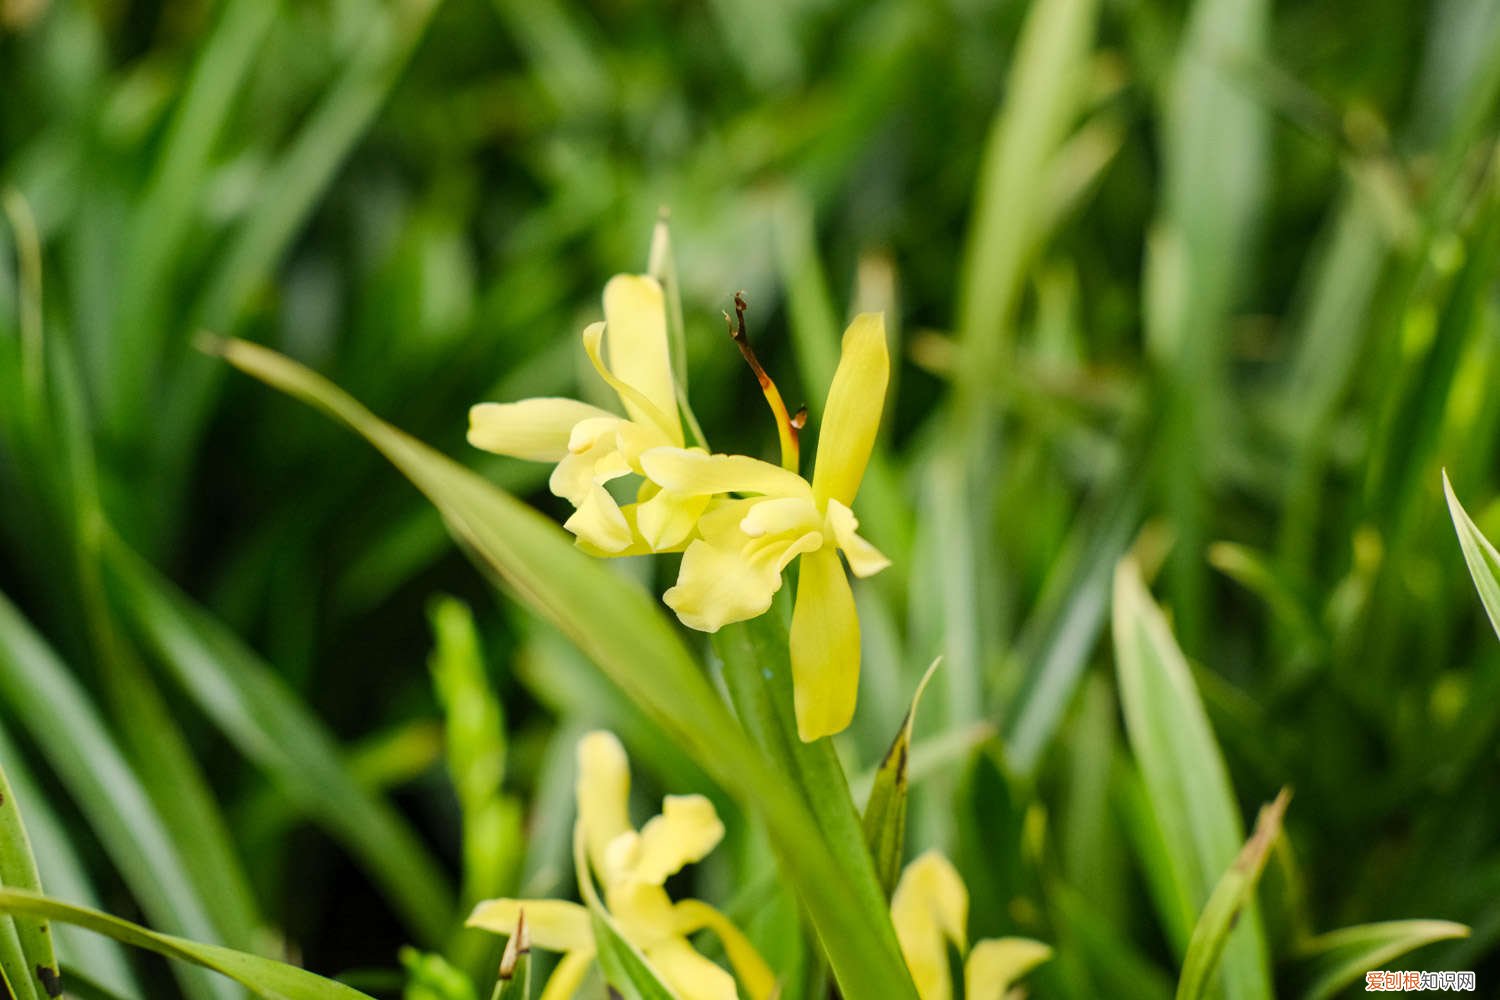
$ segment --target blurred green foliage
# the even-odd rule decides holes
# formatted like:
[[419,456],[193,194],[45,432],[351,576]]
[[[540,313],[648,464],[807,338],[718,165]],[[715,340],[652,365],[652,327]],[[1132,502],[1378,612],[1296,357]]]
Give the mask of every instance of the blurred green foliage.
[[[916,724],[908,850],[947,848],[972,891],[972,938],[1024,933],[1057,949],[1030,981],[1038,996],[1165,996],[1192,924],[1157,891],[1164,863],[1140,732],[1123,733],[1106,627],[1115,563],[1132,547],[1167,608],[1244,817],[1286,784],[1297,792],[1261,886],[1261,921],[1282,989],[1317,981],[1289,959],[1319,931],[1401,917],[1450,918],[1474,929],[1408,961],[1500,977],[1499,651],[1468,579],[1441,491],[1440,466],[1490,538],[1500,533],[1497,481],[1500,5],[1492,0],[1338,0],[1274,7],[1264,0],[611,2],[416,0],[0,1],[0,181],[8,191],[0,267],[0,755],[21,798],[48,891],[177,933],[339,970],[396,970],[402,942],[440,951],[487,990],[501,943],[455,931],[475,894],[569,895],[572,744],[586,727],[608,725],[629,747],[647,790],[712,794],[731,826],[727,845],[698,871],[698,890],[742,922],[778,970],[808,963],[766,842],[685,753],[553,628],[512,602],[492,602],[433,511],[362,443],[191,349],[200,327],[268,344],[318,369],[384,417],[555,514],[543,468],[474,454],[462,442],[466,406],[477,400],[595,392],[576,345],[610,273],[645,269],[653,223],[669,211],[694,408],[714,446],[768,455],[775,434],[718,314],[744,288],[753,340],[792,403],[822,400],[846,314],[884,307],[898,353],[888,428],[859,500],[866,530],[896,565],[858,590],[866,659],[859,714],[840,750],[851,775],[874,770],[933,655],[945,655]],[[59,927],[61,956],[121,996],[159,996],[162,970]],[[189,996],[234,994],[191,970],[178,976]],[[656,588],[673,567],[631,563],[621,571]]]

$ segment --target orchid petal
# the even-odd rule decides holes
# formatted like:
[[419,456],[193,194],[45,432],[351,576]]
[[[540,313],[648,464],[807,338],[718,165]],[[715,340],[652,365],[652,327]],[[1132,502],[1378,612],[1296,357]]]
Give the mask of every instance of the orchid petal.
[[668,551],[679,547],[688,539],[710,500],[708,496],[686,496],[663,490],[637,506],[637,527],[642,538],[652,551]]
[[947,941],[953,941],[961,952],[965,950],[968,903],[967,891],[957,871],[940,852],[929,851],[910,863],[903,872],[892,897],[891,917],[902,952],[922,1000],[952,1000]]
[[696,539],[686,548],[676,584],[665,592],[662,599],[688,628],[713,633],[726,624],[748,620],[766,612],[783,581],[778,567],[747,561],[739,549],[726,549]]
[[516,931],[520,914],[524,912],[527,931],[533,945],[546,951],[565,952],[581,950],[592,951],[594,942],[588,910],[579,904],[558,900],[526,900],[504,898],[484,901],[476,906],[466,922],[466,926],[504,935],[513,935]]
[[1018,937],[997,938],[978,941],[965,963],[965,1000],[1002,1000],[1011,985],[1052,956],[1052,949],[1042,942]]
[[615,555],[630,546],[633,538],[630,526],[613,497],[602,485],[595,484],[588,491],[574,513],[564,523],[564,527],[593,548]]
[[636,878],[649,883],[659,885],[687,864],[694,863],[707,856],[723,838],[725,829],[710,800],[701,795],[669,796],[664,799],[662,813],[647,822],[640,832],[640,843],[633,873]]
[[856,317],[844,334],[840,361],[830,387],[819,433],[812,486],[819,503],[835,498],[846,505],[852,504],[864,474],[880,422],[889,376],[889,361],[883,314],[865,313]]
[[717,935],[732,966],[750,1000],[770,1000],[777,995],[777,983],[774,973],[743,932],[728,918],[712,906],[702,901],[690,899],[675,904],[678,934],[687,935],[703,929],[710,929]]
[[611,733],[602,730],[587,733],[578,744],[578,775],[576,785],[578,821],[583,827],[592,862],[602,873],[608,847],[615,838],[624,833],[633,831],[629,821],[628,806],[630,775],[627,757],[618,739]]
[[[605,285],[603,300],[607,329],[609,364],[612,373],[643,396],[660,415],[675,417],[677,410],[676,392],[671,369],[664,296],[660,284],[650,276],[618,275]],[[653,418],[630,399],[622,396],[622,401],[634,420],[640,423],[651,422]],[[683,444],[680,420],[668,421],[676,431],[672,444]]]
[[662,980],[680,1000],[739,1000],[735,980],[727,971],[696,952],[686,940],[680,937],[672,937],[645,952],[645,957]]
[[768,462],[741,455],[709,454],[703,451],[664,447],[647,450],[640,458],[646,478],[675,493],[707,495],[735,492],[757,493],[772,496],[811,496],[811,487],[801,476]]
[[843,567],[833,549],[824,547],[803,556],[790,633],[790,652],[799,736],[805,743],[844,730],[852,719],[857,696],[860,658],[860,632],[852,593]]
[[486,451],[526,460],[556,462],[566,456],[572,429],[585,420],[601,418],[620,419],[596,407],[571,399],[555,397],[542,397],[507,403],[480,403],[470,408],[468,438],[470,444]]
[[827,505],[827,518],[838,547],[844,552],[851,570],[858,577],[863,578],[875,575],[890,566],[890,560],[863,537],[857,534],[858,521],[852,511],[837,499],[829,499]]

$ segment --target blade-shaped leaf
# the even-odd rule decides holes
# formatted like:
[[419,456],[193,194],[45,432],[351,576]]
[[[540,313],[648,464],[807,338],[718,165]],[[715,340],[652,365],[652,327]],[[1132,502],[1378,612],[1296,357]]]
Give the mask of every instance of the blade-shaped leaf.
[[808,803],[751,746],[659,607],[646,594],[573,547],[556,524],[466,469],[383,422],[342,391],[305,368],[276,353],[245,342],[210,339],[203,345],[248,373],[332,416],[365,438],[403,472],[442,512],[455,536],[508,584],[518,598],[555,624],[709,774],[766,822],[789,880],[797,887],[846,995],[911,1000],[915,995],[885,909],[869,902],[881,899],[853,808],[844,797],[858,855],[840,849],[845,830],[826,832],[815,817],[816,803]]
[[897,733],[879,766],[866,805],[862,821],[866,839],[883,890],[889,898],[899,878],[904,854],[911,745],[915,717],[922,695],[940,662],[940,658],[933,661],[918,684],[909,708]]
[[[0,886],[35,892],[41,892],[39,873],[18,803],[0,760]],[[24,961],[21,969],[4,969],[11,982],[24,979],[34,994],[36,985],[40,985],[47,996],[55,997],[61,994],[60,970],[46,919],[31,919],[23,917],[14,921],[14,929]]]
[[106,546],[106,568],[119,590],[121,610],[187,692],[243,754],[267,771],[286,795],[366,864],[420,937],[436,943],[447,931],[455,909],[440,868],[395,810],[360,787],[349,772],[334,738],[277,676],[217,620],[193,604],[120,542]]
[[1284,788],[1275,800],[1262,808],[1254,831],[1239,854],[1215,887],[1192,932],[1177,989],[1176,1000],[1196,1000],[1206,994],[1232,929],[1246,904],[1252,900],[1270,850],[1280,835],[1283,817],[1290,798],[1290,791]]
[[221,946],[202,943],[160,933],[98,911],[61,902],[33,893],[10,889],[0,889],[0,911],[69,923],[113,938],[124,943],[212,970],[238,982],[266,1000],[369,1000],[367,995],[342,984],[290,965]]
[[[1191,927],[1210,894],[1210,888],[1238,853],[1244,837],[1226,768],[1186,662],[1162,614],[1151,599],[1133,558],[1120,562],[1115,575],[1113,623],[1119,686],[1130,743],[1141,769],[1148,800],[1166,846],[1173,877],[1175,914],[1168,914],[1168,928]],[[1258,911],[1252,899],[1224,949],[1222,979],[1230,1000],[1269,998],[1271,993],[1264,937]],[[1186,953],[1187,940],[1173,942]]]
[[1326,1000],[1357,981],[1367,972],[1378,968],[1400,956],[1424,945],[1438,941],[1467,937],[1471,931],[1465,925],[1439,920],[1400,920],[1354,926],[1322,934],[1306,942],[1300,950],[1307,958],[1307,983],[1304,1000]]
[[597,950],[597,957],[607,985],[624,1000],[677,1000],[674,993],[662,983],[638,949],[623,936],[597,893],[586,849],[585,833],[581,823],[574,828],[573,847],[574,862],[582,897],[589,911]]
[[1481,532],[1457,498],[1445,470],[1442,475],[1444,490],[1450,512],[1466,562],[1483,605],[1496,632],[1500,637],[1500,554]]

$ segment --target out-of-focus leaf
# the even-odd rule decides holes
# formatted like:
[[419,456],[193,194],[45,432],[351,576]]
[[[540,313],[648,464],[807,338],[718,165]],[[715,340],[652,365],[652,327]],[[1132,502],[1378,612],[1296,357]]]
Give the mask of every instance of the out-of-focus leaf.
[[1326,1000],[1361,978],[1366,972],[1378,968],[1404,954],[1429,943],[1467,937],[1471,929],[1461,924],[1438,920],[1399,920],[1354,926],[1319,935],[1306,942],[1299,950],[1305,961],[1306,981],[1304,1000]]
[[821,826],[820,803],[809,803],[752,748],[660,610],[648,596],[574,548],[554,523],[470,472],[381,421],[346,394],[307,369],[271,351],[240,341],[213,340],[204,345],[246,372],[334,417],[362,436],[396,465],[443,513],[453,532],[525,602],[555,623],[715,779],[767,823],[788,878],[797,886],[846,995],[914,996],[851,803],[842,797],[857,854],[845,850],[847,829]]
[[[109,737],[108,728],[76,681],[6,599],[0,594],[0,696],[15,717],[21,720],[65,785],[146,914],[156,923],[174,927],[200,938],[212,938],[216,932],[170,836],[129,764]],[[181,978],[194,996],[215,996],[233,1000],[233,989],[193,969],[186,969]]]
[[106,548],[106,569],[120,590],[122,611],[187,692],[246,756],[266,770],[290,799],[365,862],[420,937],[436,943],[447,932],[454,913],[445,875],[411,830],[389,806],[362,788],[350,775],[336,740],[279,678],[218,621],[195,605],[117,540]]
[[[1134,559],[1122,560],[1115,574],[1113,621],[1117,674],[1130,743],[1140,767],[1149,801],[1167,850],[1178,917],[1167,921],[1168,926],[1191,926],[1210,894],[1210,887],[1238,853],[1244,837],[1226,769],[1184,657],[1174,641],[1163,615],[1150,598]],[[1230,1000],[1260,1000],[1271,996],[1266,950],[1258,910],[1250,900],[1224,949],[1222,983]],[[1185,953],[1187,940],[1173,941]]]
[[[0,886],[34,892],[41,892],[40,877],[18,801],[5,772],[4,762],[0,760]],[[52,936],[47,920],[22,917],[4,922],[13,924],[13,928],[6,928],[16,937],[23,960],[22,967],[4,969],[15,993],[15,982],[25,983],[25,989],[35,995],[35,987],[39,984],[46,996],[55,997],[61,994],[60,970],[52,941]]]
[[1445,470],[1442,475],[1444,490],[1451,517],[1469,570],[1485,610],[1496,632],[1500,637],[1500,554],[1479,529],[1455,495]]
[[1289,789],[1283,789],[1276,799],[1262,808],[1254,831],[1239,854],[1221,878],[1206,903],[1190,938],[1176,993],[1177,1000],[1196,1000],[1206,994],[1231,930],[1246,904],[1252,900],[1270,851],[1281,832],[1282,819],[1290,797]]
[[60,902],[37,894],[9,889],[0,889],[0,911],[66,922],[106,935],[124,943],[215,971],[243,985],[256,995],[269,1000],[369,1000],[367,995],[342,984],[283,963],[216,945],[206,944],[156,932],[101,912]]
[[933,661],[919,683],[903,721],[876,772],[862,820],[866,840],[882,887],[888,898],[899,880],[904,854],[910,757],[914,720],[922,695],[940,662],[940,658]]
[[408,945],[400,950],[398,957],[406,972],[406,982],[402,992],[402,1000],[478,1000],[473,982],[461,971],[439,954],[423,952]]

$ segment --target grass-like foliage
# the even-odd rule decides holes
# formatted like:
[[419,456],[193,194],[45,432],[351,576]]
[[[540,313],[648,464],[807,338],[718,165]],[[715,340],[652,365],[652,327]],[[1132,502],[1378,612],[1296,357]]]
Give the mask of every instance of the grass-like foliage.
[[524,1000],[831,1000],[1335,997],[1382,969],[1470,972],[1486,996],[1500,979],[1500,806],[1491,792],[1500,728],[1500,395],[1500,0],[1278,4],[1266,0],[583,4],[562,0],[0,1],[0,907],[0,998]]

